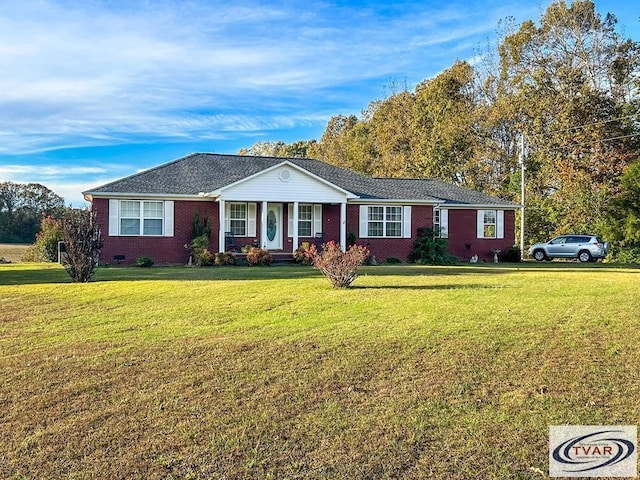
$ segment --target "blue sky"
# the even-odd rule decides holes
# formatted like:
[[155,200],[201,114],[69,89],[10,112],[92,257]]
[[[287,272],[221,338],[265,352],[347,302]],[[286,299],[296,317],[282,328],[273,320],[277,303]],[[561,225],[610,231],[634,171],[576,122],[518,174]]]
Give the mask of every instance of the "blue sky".
[[[64,197],[67,204],[83,205],[81,191],[194,152],[234,153],[259,141],[319,139],[331,115],[360,113],[370,101],[388,96],[391,83],[413,89],[418,82],[434,76],[460,59],[474,61],[488,42],[494,42],[499,20],[512,15],[518,23],[528,19],[538,20],[550,2],[519,0],[381,1],[275,1],[271,2],[200,0],[179,1],[149,0],[2,0],[0,20],[0,181],[41,183]],[[633,1],[595,0],[599,13],[613,12],[618,18],[620,32],[638,41],[640,6]]]

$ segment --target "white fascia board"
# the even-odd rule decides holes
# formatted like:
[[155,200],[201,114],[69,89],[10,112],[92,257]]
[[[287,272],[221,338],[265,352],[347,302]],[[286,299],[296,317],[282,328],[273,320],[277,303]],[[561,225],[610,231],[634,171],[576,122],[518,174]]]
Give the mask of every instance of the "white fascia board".
[[141,199],[175,200],[204,201],[208,201],[215,200],[215,197],[205,194],[188,195],[184,194],[160,194],[136,193],[94,192],[89,191],[82,193],[86,201],[91,201],[95,198]]
[[225,190],[233,187],[281,167],[286,166],[296,170],[324,184],[333,189],[334,189],[346,195],[346,199],[359,198],[359,197],[348,191],[336,185],[317,175],[316,175],[301,167],[288,161],[284,161],[272,166],[225,186],[211,192],[210,195],[220,196]]
[[373,204],[391,204],[414,205],[438,205],[443,203],[443,200],[434,199],[432,200],[401,199],[390,199],[368,198],[357,198],[347,202],[350,204],[364,204],[368,205]]
[[521,205],[517,205],[509,204],[511,205],[499,204],[449,204],[444,202],[438,205],[440,208],[455,209],[474,209],[497,210],[516,210],[524,207]]

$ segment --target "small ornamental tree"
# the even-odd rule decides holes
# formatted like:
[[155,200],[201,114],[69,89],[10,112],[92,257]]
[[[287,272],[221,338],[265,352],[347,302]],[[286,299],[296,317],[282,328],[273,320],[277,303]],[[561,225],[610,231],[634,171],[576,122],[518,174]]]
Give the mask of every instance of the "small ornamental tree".
[[333,287],[338,289],[347,288],[354,282],[358,275],[357,270],[366,260],[369,256],[369,251],[367,247],[358,245],[353,245],[349,247],[347,251],[343,251],[339,245],[332,241],[322,245],[322,250],[318,251],[314,245],[310,246],[309,253],[313,261],[313,266],[321,271],[329,281]]
[[88,210],[68,209],[62,218],[64,240],[66,249],[66,253],[62,257],[62,264],[74,282],[87,282],[91,280],[98,264],[98,255],[103,245],[101,231],[95,220],[95,215]]
[[36,237],[35,243],[29,247],[24,256],[24,261],[37,261],[56,262],[58,259],[58,242],[63,240],[62,220],[58,219],[43,214],[41,217],[40,230]]

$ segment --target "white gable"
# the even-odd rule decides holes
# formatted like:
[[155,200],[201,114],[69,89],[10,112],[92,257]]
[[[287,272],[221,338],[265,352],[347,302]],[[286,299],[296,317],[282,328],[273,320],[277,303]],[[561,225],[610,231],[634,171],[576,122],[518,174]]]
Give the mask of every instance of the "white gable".
[[354,195],[314,175],[299,167],[287,162],[278,165],[230,185],[219,190],[220,199],[228,201],[248,201],[246,200],[289,202],[295,201],[313,203],[335,203],[346,202],[346,198],[354,198]]

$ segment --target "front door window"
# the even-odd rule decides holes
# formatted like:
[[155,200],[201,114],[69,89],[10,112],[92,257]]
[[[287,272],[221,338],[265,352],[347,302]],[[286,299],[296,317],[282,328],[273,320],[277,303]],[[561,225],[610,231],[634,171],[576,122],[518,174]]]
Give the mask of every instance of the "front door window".
[[267,216],[267,237],[269,241],[274,241],[277,231],[277,219],[276,214],[273,209],[269,209]]

